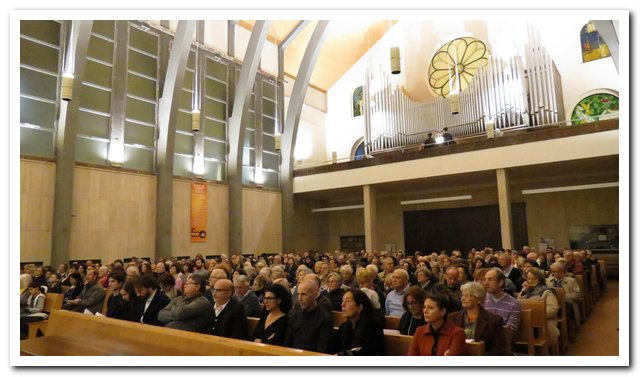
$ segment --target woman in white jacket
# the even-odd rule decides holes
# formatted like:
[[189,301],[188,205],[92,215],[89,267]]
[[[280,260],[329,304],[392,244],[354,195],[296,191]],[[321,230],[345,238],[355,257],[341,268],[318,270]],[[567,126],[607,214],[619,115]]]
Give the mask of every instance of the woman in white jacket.
[[47,318],[48,316],[44,311],[44,306],[46,297],[40,290],[38,282],[34,281],[29,284],[27,289],[23,295],[27,296],[25,301],[21,303],[20,323],[21,333],[21,339],[26,339],[28,334],[28,323],[31,322],[41,321]]

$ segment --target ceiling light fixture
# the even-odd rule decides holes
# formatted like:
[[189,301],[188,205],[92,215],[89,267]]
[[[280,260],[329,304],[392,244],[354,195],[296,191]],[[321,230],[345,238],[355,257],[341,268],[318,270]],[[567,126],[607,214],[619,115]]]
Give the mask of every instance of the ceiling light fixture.
[[569,186],[558,187],[544,188],[534,189],[522,190],[522,194],[526,195],[529,194],[535,194],[557,192],[570,191],[583,190],[604,188],[617,187],[619,186],[619,182],[606,182],[604,183],[592,184]]
[[467,200],[472,199],[472,195],[463,195],[461,196],[443,197],[439,198],[435,198],[423,199],[413,200],[401,201],[400,204],[403,205],[419,204],[426,203],[444,202],[449,201],[463,200]]

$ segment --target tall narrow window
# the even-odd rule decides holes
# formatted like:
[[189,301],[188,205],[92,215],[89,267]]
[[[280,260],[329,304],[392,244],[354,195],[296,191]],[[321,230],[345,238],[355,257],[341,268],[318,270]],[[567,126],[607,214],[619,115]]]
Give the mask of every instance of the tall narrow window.
[[21,20],[20,25],[20,152],[22,154],[50,157],[54,156],[53,139],[56,121],[60,51],[60,41],[61,25],[58,21],[36,20]]
[[352,97],[352,115],[353,117],[357,117],[363,115],[363,86],[358,86],[354,91]]
[[582,58],[583,62],[589,62],[611,56],[609,49],[605,41],[601,37],[593,23],[590,21],[581,28],[580,36],[582,52]]

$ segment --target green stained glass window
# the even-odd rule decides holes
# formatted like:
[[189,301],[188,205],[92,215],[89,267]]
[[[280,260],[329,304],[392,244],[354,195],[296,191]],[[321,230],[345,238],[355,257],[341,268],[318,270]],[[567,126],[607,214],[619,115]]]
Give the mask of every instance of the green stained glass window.
[[596,93],[586,97],[579,102],[573,110],[571,119],[573,125],[576,125],[593,122],[606,119],[617,118],[619,111],[619,98],[613,94],[605,93]]

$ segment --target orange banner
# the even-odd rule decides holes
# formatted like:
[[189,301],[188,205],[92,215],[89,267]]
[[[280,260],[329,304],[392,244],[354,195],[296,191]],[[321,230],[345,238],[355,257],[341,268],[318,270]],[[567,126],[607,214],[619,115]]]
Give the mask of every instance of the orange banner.
[[201,243],[206,242],[207,238],[206,227],[207,227],[208,215],[207,209],[208,205],[207,196],[207,185],[199,183],[192,183],[191,192],[191,243]]

